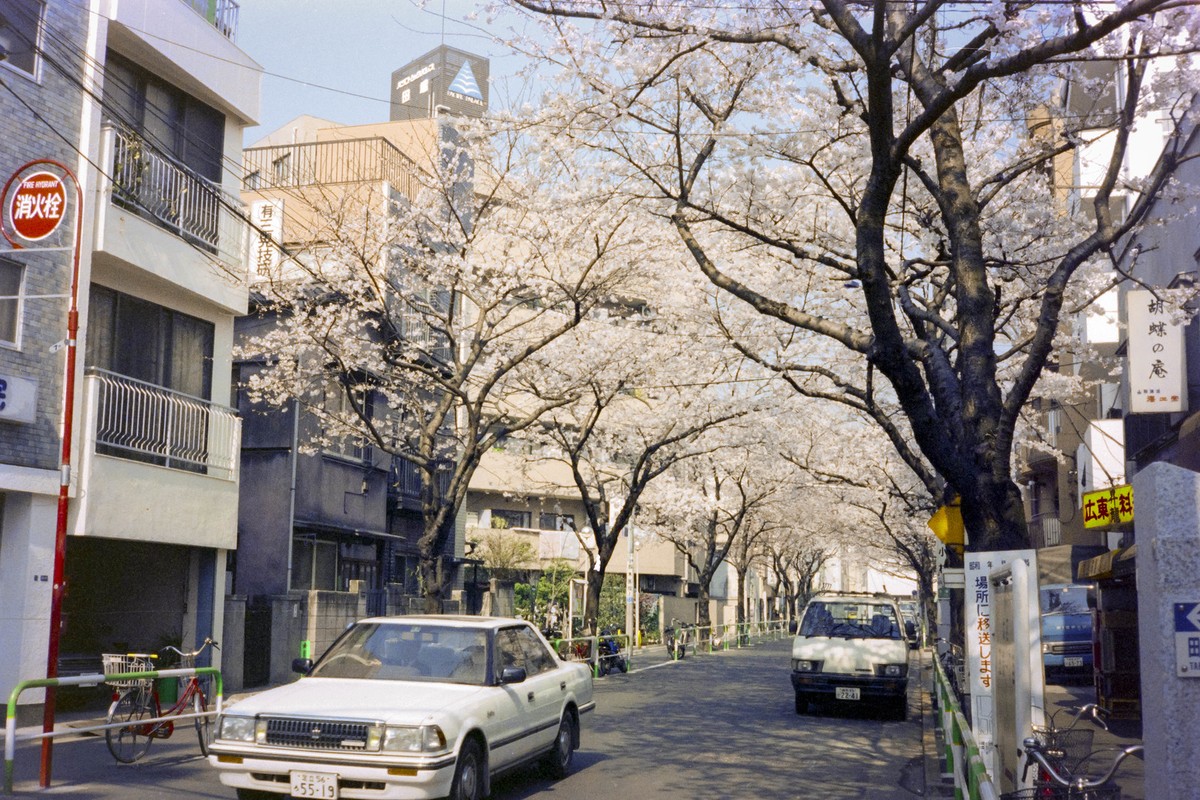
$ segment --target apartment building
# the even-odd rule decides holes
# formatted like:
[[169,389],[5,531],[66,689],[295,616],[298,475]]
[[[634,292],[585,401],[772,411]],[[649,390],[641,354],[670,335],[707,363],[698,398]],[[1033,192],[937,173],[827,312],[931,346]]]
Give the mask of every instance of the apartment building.
[[[80,4],[19,0],[3,0],[1,37],[9,56],[0,66],[8,92],[0,93],[4,177],[32,160],[56,160],[72,206],[76,178],[82,203],[77,284],[72,290],[72,248],[39,251],[36,242],[16,241],[0,257],[0,376],[19,393],[16,413],[0,413],[0,641],[0,691],[46,673],[56,538],[65,533],[59,672],[98,669],[100,652],[188,645],[221,631],[227,555],[236,545],[240,421],[230,405],[233,321],[247,309],[246,217],[238,197],[242,131],[258,116],[260,68],[236,44],[238,5],[230,0],[129,0]],[[79,313],[75,371],[64,378],[70,295],[75,294]],[[64,430],[71,433],[69,483],[59,468]],[[23,694],[22,718],[34,713],[41,696]],[[68,512],[60,526],[57,495],[66,482]]]

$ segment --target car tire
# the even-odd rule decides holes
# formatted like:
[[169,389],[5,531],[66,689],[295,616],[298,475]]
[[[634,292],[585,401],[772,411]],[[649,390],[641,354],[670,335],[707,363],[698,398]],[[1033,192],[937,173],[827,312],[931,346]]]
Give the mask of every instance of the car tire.
[[484,782],[486,767],[482,751],[478,743],[473,739],[467,739],[460,750],[448,800],[482,800],[484,796]]
[[574,755],[576,736],[576,728],[574,715],[568,711],[563,716],[551,750],[547,754],[544,762],[546,770],[550,776],[556,779],[564,778],[569,774]]
[[906,720],[907,716],[907,699],[905,695],[892,700],[890,707],[891,715],[895,720],[902,721]]
[[807,714],[809,705],[809,699],[807,694],[802,692],[796,692],[795,697],[795,713],[802,715]]

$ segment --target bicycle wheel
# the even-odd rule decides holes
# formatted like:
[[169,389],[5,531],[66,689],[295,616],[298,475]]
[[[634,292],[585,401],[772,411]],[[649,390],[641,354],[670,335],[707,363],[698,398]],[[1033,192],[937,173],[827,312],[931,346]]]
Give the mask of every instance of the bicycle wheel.
[[153,723],[141,723],[140,720],[151,719],[155,716],[152,702],[147,694],[135,689],[124,693],[110,705],[106,718],[106,723],[135,723],[119,727],[106,729],[105,734],[106,743],[114,758],[120,763],[133,763],[145,755],[151,744]]
[[[205,716],[201,717],[196,717],[194,721],[200,745],[200,749],[203,756],[208,756],[208,746],[211,739],[211,717]],[[206,712],[206,701],[204,696],[198,691],[193,698],[193,712],[197,714],[201,714]]]

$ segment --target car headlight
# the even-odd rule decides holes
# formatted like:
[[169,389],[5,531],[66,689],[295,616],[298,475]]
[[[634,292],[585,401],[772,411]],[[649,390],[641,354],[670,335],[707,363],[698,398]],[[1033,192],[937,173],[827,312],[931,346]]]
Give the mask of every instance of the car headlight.
[[217,723],[216,739],[245,742],[254,742],[256,725],[253,717],[230,715],[222,715]]
[[907,673],[907,664],[877,664],[875,668],[876,675],[884,677],[904,677]]
[[808,659],[793,659],[792,664],[793,671],[802,672],[819,672],[821,668],[822,662]]
[[382,732],[382,750],[388,752],[436,752],[446,749],[446,739],[441,729],[437,726],[428,725],[419,727],[411,726],[386,726]]

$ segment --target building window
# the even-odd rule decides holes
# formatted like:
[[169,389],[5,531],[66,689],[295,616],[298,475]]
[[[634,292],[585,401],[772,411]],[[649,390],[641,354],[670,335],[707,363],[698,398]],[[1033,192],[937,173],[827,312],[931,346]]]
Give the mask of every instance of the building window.
[[0,258],[0,344],[15,346],[19,344],[20,325],[22,306],[24,269],[22,265],[7,259]]
[[187,167],[193,172],[217,184],[221,182],[224,147],[225,118],[222,113],[109,50],[106,57],[104,103],[106,117],[137,134],[155,149]]
[[272,175],[273,185],[278,186],[286,186],[290,181],[291,168],[290,161],[290,154],[285,154],[272,161]]
[[0,0],[0,47],[7,53],[4,63],[8,66],[31,75],[35,75],[38,61],[37,50],[45,4],[42,0]]
[[[346,388],[338,381],[332,380],[326,386],[323,408],[328,417],[347,421],[352,425],[362,418],[354,407],[357,406],[368,419],[373,418],[369,392],[360,388]],[[368,439],[363,436],[336,430],[327,430],[328,441],[325,451],[357,461],[370,462],[373,457],[373,449]],[[355,403],[351,403],[348,391],[353,393]]]
[[[491,509],[492,528],[523,528],[527,529],[531,527],[531,513],[527,511],[519,511],[503,509]],[[501,523],[496,521],[501,519]]]
[[86,361],[88,365],[206,400],[211,398],[214,327],[211,323],[99,285],[94,285],[91,289]]
[[539,515],[539,530],[570,531],[576,531],[574,515],[566,514],[551,514],[543,513]]

